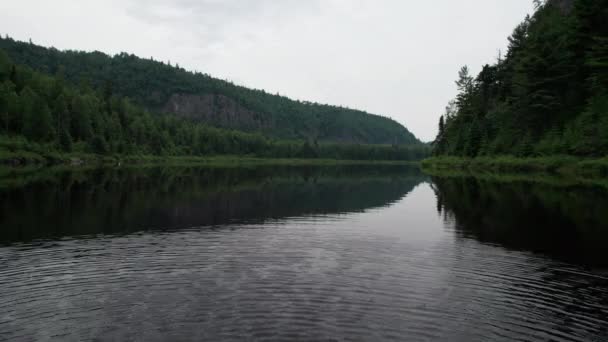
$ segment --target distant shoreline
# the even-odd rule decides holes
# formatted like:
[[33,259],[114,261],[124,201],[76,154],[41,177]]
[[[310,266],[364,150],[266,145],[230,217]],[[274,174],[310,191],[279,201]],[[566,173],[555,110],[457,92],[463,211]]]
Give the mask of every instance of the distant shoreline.
[[420,162],[406,161],[378,160],[352,160],[309,158],[263,158],[251,156],[227,155],[205,156],[167,156],[145,155],[104,155],[80,153],[73,153],[67,154],[55,153],[42,154],[31,152],[0,153],[0,168],[16,168],[35,167],[40,168],[58,166],[80,167],[103,166],[172,165],[170,166],[187,165],[216,166],[236,166],[277,165],[295,166],[304,165],[316,166],[329,165],[407,165],[418,166]]

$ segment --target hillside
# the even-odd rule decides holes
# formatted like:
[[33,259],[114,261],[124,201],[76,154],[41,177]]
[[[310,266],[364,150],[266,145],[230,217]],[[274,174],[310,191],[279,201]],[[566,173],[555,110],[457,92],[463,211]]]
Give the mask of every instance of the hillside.
[[0,163],[19,164],[34,162],[62,162],[85,157],[91,159],[89,155],[136,156],[207,156],[222,155],[251,156],[269,158],[311,158],[365,160],[419,160],[428,154],[428,148],[424,144],[406,145],[357,144],[296,140],[284,140],[266,137],[259,133],[247,132],[214,127],[171,114],[152,113],[125,97],[113,94],[111,87],[94,88],[84,82],[78,87],[68,83],[61,74],[51,75],[35,71],[27,66],[14,64],[4,51],[0,50]]
[[434,145],[434,154],[438,156],[463,156],[470,157],[504,155],[512,155],[520,157],[534,157],[558,155],[569,155],[583,157],[599,157],[608,155],[608,24],[608,0],[554,0],[545,2],[537,1],[537,11],[517,26],[509,39],[508,51],[493,65],[485,65],[476,77],[471,76],[467,67],[462,67],[457,83],[459,93],[439,121],[439,132]]
[[39,72],[52,75],[60,75],[73,85],[88,81],[93,88],[106,88],[113,94],[130,98],[137,104],[154,113],[170,113],[180,117],[222,128],[234,129],[247,132],[258,132],[270,137],[281,139],[294,139],[327,142],[377,144],[420,144],[416,137],[400,124],[388,118],[359,111],[340,107],[295,101],[282,96],[269,94],[261,90],[249,89],[205,74],[188,72],[182,68],[124,53],[112,56],[99,52],[63,51],[14,40],[0,37],[0,49],[4,50],[13,62],[28,66]]

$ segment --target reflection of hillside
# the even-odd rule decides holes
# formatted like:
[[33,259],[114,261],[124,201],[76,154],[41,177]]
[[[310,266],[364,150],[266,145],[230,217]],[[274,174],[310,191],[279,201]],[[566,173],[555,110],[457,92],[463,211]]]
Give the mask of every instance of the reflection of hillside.
[[588,186],[557,186],[532,182],[496,182],[469,177],[435,178],[433,182],[438,201],[438,209],[454,220],[457,232],[463,236],[468,236],[484,242],[499,244],[509,248],[548,253],[555,257],[597,265],[606,265],[608,261],[606,250],[608,243],[608,216],[605,211],[608,206],[608,191],[604,188]]
[[37,238],[104,233],[115,233],[158,228],[173,228],[212,225],[314,214],[346,213],[386,205],[401,198],[415,187],[424,178],[418,170],[402,166],[376,166],[370,167],[275,167],[235,168],[167,168],[96,170],[81,172],[67,171],[48,174],[27,174],[21,179],[5,180],[4,184],[11,184],[0,191],[1,211],[0,223],[2,227],[0,239],[5,242],[29,240]]

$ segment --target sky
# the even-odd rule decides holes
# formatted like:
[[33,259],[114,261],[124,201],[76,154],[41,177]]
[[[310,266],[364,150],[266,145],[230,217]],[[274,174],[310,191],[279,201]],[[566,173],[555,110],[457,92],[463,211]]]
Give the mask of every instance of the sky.
[[476,74],[483,64],[495,62],[499,52],[506,49],[508,36],[533,8],[532,0],[219,0],[17,0],[2,0],[0,4],[0,32],[19,40],[31,40],[36,44],[64,49],[92,51],[96,50],[111,54],[126,52],[142,57],[171,62],[192,71],[198,71],[242,85],[284,95],[296,99],[354,108],[393,118],[405,126],[423,141],[433,140],[437,131],[438,120],[449,100],[456,96],[455,80],[461,66],[466,65]]

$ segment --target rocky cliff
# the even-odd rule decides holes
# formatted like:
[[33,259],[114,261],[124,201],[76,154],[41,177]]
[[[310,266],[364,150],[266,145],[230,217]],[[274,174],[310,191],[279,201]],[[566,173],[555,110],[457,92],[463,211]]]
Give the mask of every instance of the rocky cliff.
[[255,112],[244,107],[232,99],[226,96],[217,94],[203,94],[199,95],[187,94],[172,94],[162,110],[162,112],[171,113],[181,117],[201,122],[205,122],[215,126],[227,128],[237,128],[248,131],[261,130],[267,129],[271,127],[271,119],[264,115]]

